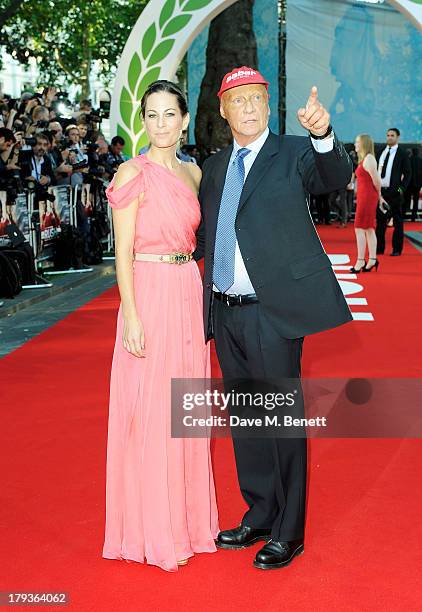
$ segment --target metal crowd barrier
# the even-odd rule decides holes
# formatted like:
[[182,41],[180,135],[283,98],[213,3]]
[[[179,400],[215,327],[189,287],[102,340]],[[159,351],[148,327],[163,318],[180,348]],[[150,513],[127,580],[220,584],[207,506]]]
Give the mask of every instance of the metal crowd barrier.
[[[48,282],[44,277],[49,277],[60,274],[75,274],[88,273],[94,271],[92,267],[85,265],[81,268],[72,268],[65,270],[52,270],[54,253],[54,241],[61,232],[61,223],[78,228],[77,210],[78,200],[89,210],[87,217],[99,209],[105,212],[109,229],[108,235],[101,240],[105,260],[114,260],[114,237],[111,210],[104,193],[105,185],[98,181],[96,187],[91,190],[91,185],[85,184],[74,186],[68,185],[49,187],[48,192],[54,196],[54,201],[39,202],[38,209],[34,208],[35,192],[28,190],[18,194],[14,203],[6,206],[6,192],[1,204],[2,212],[10,222],[15,223],[28,241],[34,253],[37,284],[23,286],[24,289],[35,289],[52,287],[52,283]],[[11,240],[6,236],[2,236],[0,242],[5,246],[11,246]]]

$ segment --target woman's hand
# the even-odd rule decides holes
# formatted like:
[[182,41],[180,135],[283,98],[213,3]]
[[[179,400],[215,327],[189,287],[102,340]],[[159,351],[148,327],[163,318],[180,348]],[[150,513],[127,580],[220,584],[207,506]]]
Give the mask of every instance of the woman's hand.
[[124,348],[130,353],[138,357],[145,357],[145,338],[143,325],[138,317],[133,317],[129,318],[124,318],[123,343]]

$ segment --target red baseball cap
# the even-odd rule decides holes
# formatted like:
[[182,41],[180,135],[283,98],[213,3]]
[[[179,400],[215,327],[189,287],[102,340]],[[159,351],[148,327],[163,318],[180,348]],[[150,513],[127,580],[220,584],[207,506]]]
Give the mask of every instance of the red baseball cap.
[[238,86],[252,84],[264,84],[268,92],[268,83],[258,71],[250,67],[242,66],[242,67],[233,69],[233,70],[224,76],[218,94],[219,99],[225,91]]

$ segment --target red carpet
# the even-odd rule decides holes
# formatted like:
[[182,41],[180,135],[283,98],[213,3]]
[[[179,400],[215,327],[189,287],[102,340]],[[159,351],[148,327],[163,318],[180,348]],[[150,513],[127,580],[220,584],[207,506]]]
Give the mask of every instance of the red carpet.
[[[84,306],[1,361],[2,407],[1,445],[3,461],[0,513],[2,529],[0,591],[40,591],[69,592],[72,610],[120,611],[145,610],[149,612],[240,610],[250,611],[417,610],[422,599],[421,494],[422,449],[420,440],[355,439],[311,440],[310,449],[309,498],[305,554],[284,570],[263,572],[250,566],[258,546],[242,551],[222,551],[209,555],[199,555],[174,575],[157,568],[102,559],[108,386],[118,293],[114,288]],[[379,272],[359,276],[363,291],[353,296],[366,298],[367,306],[350,306],[353,311],[371,312],[374,321],[356,321],[338,329],[307,338],[304,348],[304,374],[315,376],[375,376],[420,377],[422,373],[421,312],[422,255],[407,241],[402,258],[381,257]],[[215,440],[214,461],[222,529],[236,524],[243,513],[243,503],[238,492],[230,440]],[[353,230],[329,227],[321,229],[321,238],[329,254],[354,254]]]

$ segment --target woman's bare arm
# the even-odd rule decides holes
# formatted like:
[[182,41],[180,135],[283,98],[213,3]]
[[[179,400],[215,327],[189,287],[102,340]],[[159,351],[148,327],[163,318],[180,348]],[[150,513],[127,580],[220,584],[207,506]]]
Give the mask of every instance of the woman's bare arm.
[[[122,209],[112,208],[115,243],[115,260],[117,281],[122,305],[122,311],[125,321],[125,329],[123,341],[126,349],[138,356],[143,356],[143,329],[137,313],[133,282],[133,250],[135,235],[136,216],[138,207],[139,199],[143,194],[134,193],[134,198],[129,205]],[[140,172],[132,163],[128,162],[121,164],[115,176],[114,186],[116,190],[124,185],[136,176]]]
[[363,162],[363,166],[366,171],[370,174],[372,181],[380,197],[381,194],[381,180],[378,172],[376,160],[372,154],[368,154],[365,158]]

